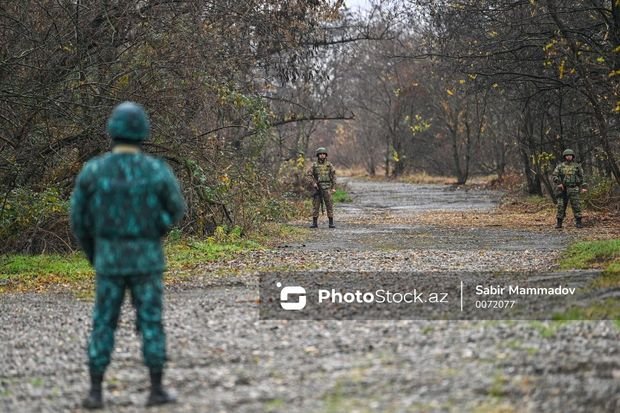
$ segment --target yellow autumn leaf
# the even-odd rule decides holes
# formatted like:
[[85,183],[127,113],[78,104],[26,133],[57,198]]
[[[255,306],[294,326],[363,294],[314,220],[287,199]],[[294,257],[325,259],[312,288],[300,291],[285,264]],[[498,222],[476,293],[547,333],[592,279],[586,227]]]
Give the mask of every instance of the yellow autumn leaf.
[[605,63],[605,58],[601,56],[602,57],[598,57],[596,60],[597,62],[603,64],[601,63]]
[[115,86],[116,88],[121,89],[127,87],[129,83],[129,78],[130,80],[129,74],[125,74],[117,79]]
[[562,60],[560,65],[559,68],[559,79],[563,79],[564,75],[565,67],[565,60]]
[[608,75],[608,77],[612,77],[620,75],[620,70],[615,70],[611,72]]
[[448,89],[446,91],[448,95],[453,96],[454,94],[454,92],[452,90]]
[[460,79],[459,82],[459,84],[464,84],[467,82],[463,79]]

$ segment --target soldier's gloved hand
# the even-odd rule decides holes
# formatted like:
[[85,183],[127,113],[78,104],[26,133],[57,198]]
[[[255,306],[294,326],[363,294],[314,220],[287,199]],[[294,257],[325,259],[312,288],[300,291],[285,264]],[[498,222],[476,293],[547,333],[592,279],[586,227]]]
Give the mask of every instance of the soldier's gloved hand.
[[587,188],[581,188],[581,192],[583,193],[588,192]]
[[318,189],[318,186],[315,182],[313,185],[314,189]]
[[331,193],[335,193],[336,191],[336,189],[332,188],[331,191]]

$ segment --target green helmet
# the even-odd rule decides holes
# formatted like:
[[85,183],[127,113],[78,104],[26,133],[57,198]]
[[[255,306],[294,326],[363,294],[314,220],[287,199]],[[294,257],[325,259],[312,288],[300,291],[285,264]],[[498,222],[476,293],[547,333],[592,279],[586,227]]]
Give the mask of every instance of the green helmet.
[[315,153],[317,157],[319,154],[323,154],[327,155],[328,154],[326,148],[323,147],[319,147],[316,151]]
[[127,101],[116,106],[108,120],[107,125],[107,131],[111,138],[139,142],[144,140],[148,137],[150,129],[150,123],[147,115],[142,106],[136,103]]
[[565,151],[564,149],[562,156],[563,158],[568,155],[573,155],[571,156],[575,157],[575,155],[574,151],[570,149],[566,149]]

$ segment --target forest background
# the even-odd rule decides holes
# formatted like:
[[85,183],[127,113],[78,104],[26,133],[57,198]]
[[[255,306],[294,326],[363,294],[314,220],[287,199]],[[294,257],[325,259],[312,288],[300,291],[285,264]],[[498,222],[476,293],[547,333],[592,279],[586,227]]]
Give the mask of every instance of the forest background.
[[475,176],[491,176],[491,185],[515,187],[521,194],[555,198],[549,175],[566,147],[574,149],[585,170],[590,189],[585,200],[591,209],[617,211],[620,200],[619,132],[620,98],[620,0],[390,0],[369,2],[365,9],[349,8],[344,0],[186,0],[53,0],[4,2],[0,6],[0,221],[0,252],[64,252],[76,249],[67,223],[68,201],[75,177],[85,161],[110,149],[104,124],[112,108],[121,101],[134,100],[146,106],[154,128],[144,150],[166,159],[180,178],[189,210],[177,234],[204,238],[222,231],[242,236],[259,230],[264,223],[291,219],[308,193],[301,178],[317,146],[328,146],[331,160],[340,168],[362,171],[367,175],[399,179],[417,173],[450,177],[458,185],[466,184]]

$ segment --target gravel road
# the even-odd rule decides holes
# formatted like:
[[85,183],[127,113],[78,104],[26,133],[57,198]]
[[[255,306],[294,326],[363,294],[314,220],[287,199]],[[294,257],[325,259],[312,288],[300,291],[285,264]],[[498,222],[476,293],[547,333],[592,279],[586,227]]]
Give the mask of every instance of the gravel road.
[[[608,321],[365,321],[306,321],[258,320],[257,268],[297,269],[304,266],[315,271],[442,271],[519,270],[536,272],[553,270],[558,255],[571,239],[567,234],[553,230],[532,232],[491,227],[451,230],[413,224],[416,214],[435,210],[487,210],[496,207],[500,194],[494,192],[454,190],[444,186],[420,186],[392,183],[372,183],[354,180],[348,182],[354,203],[336,207],[338,230],[329,230],[325,222],[304,241],[266,251],[254,251],[232,261],[201,266],[189,282],[169,287],[166,293],[166,323],[170,361],[165,380],[178,392],[181,402],[172,408],[153,408],[148,411],[203,412],[563,412],[620,412],[620,326]],[[80,411],[79,402],[88,388],[85,348],[92,304],[68,294],[7,294],[0,297],[0,412],[55,412]],[[127,302],[117,335],[115,356],[106,376],[105,397],[108,411],[123,412],[142,411],[148,390],[147,372],[141,361],[140,345],[133,330],[134,318]]]

